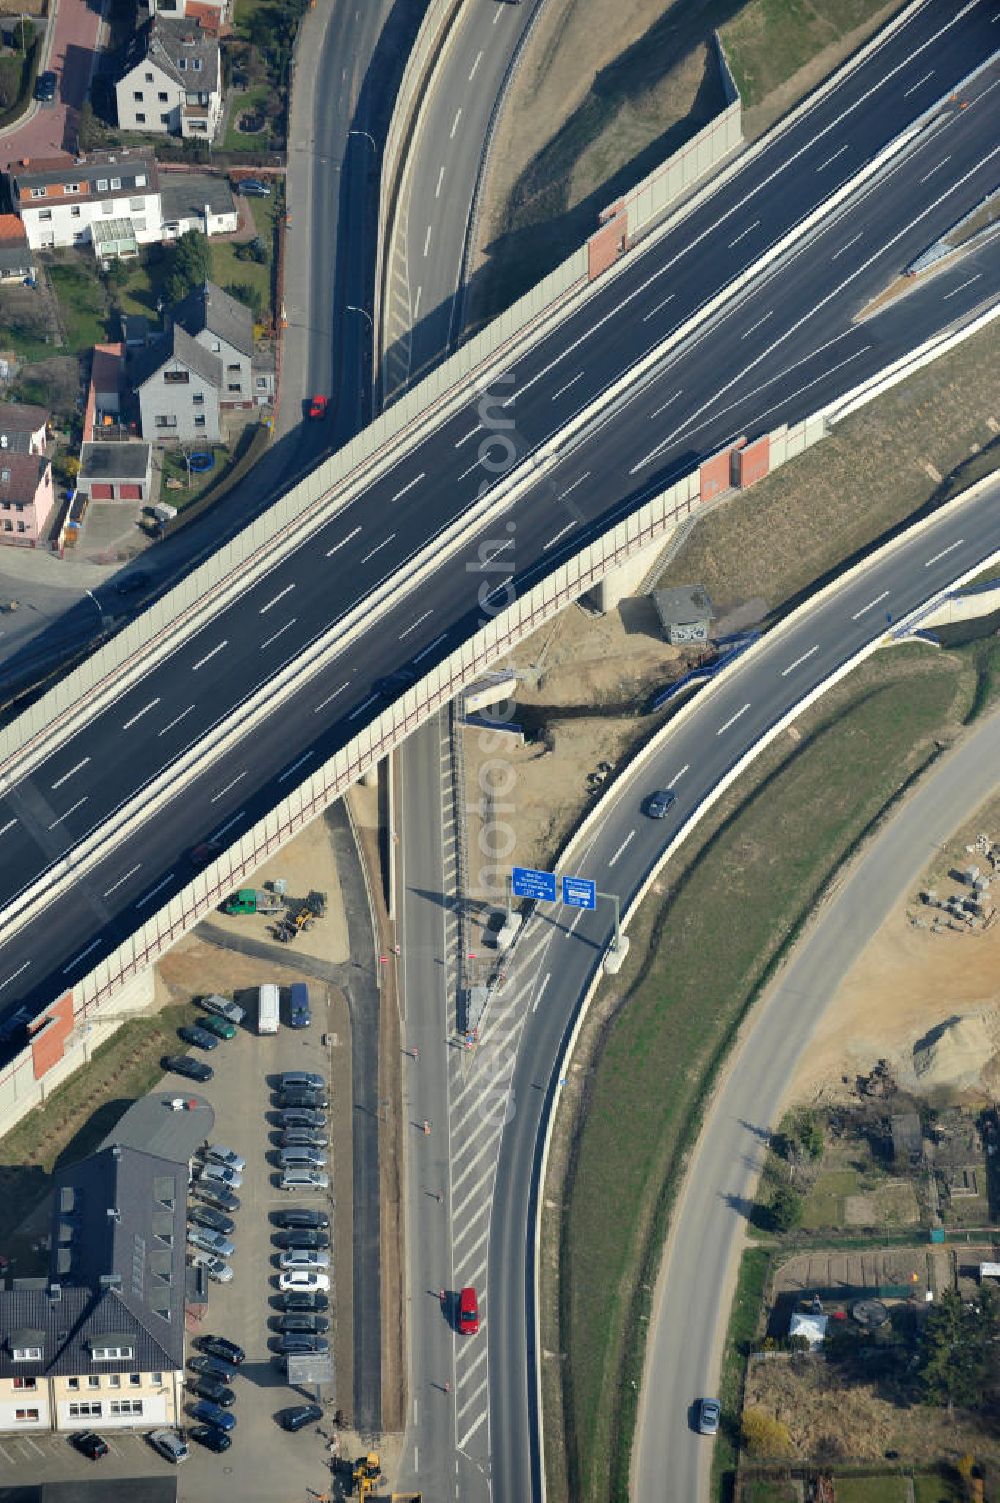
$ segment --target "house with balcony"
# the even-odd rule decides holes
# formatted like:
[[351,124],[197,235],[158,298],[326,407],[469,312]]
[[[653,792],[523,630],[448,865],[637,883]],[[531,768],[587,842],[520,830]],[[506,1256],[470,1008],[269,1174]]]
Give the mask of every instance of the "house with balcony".
[[157,165],[151,152],[119,150],[95,152],[88,156],[31,160],[12,165],[8,172],[12,205],[23,226],[31,250],[92,244],[101,261],[137,255],[139,245],[159,242],[163,235]]
[[194,18],[170,19],[156,13],[136,31],[126,52],[122,71],[115,88],[120,129],[213,139],[223,110],[219,37]]
[[12,453],[44,455],[46,449],[46,436],[49,414],[47,409],[32,404],[0,403],[0,451]]
[[200,21],[203,27],[219,34],[227,30],[232,8],[228,0],[145,0],[144,8],[150,16],[156,15],[170,19],[184,18]]
[[14,1279],[11,1287],[0,1290],[0,1431],[15,1432],[139,1429],[176,1425],[182,1418],[185,1323],[187,1164],[113,1142],[57,1176],[50,1236],[50,1267],[48,1277]]
[[0,457],[0,544],[35,547],[45,536],[45,531],[55,500],[51,464],[44,454],[1,452]]

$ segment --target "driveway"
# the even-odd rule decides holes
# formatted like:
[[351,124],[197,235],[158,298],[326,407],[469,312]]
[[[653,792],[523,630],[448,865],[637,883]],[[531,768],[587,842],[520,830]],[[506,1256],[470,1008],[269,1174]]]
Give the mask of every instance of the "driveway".
[[58,0],[54,28],[39,71],[50,69],[58,74],[57,96],[54,105],[43,106],[33,103],[24,119],[0,133],[0,166],[6,167],[27,158],[44,158],[75,151],[80,112],[87,95],[97,55],[102,16],[101,0],[88,4],[86,0]]

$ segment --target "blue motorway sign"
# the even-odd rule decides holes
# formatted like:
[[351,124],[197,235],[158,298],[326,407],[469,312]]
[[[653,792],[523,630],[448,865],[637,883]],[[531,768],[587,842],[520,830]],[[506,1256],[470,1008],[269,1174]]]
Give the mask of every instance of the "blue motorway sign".
[[513,892],[515,896],[550,902],[556,901],[556,877],[554,873],[528,868],[513,866],[512,871]]
[[592,910],[596,909],[596,881],[584,878],[563,876],[561,880],[562,884],[562,901],[564,905],[584,909]]

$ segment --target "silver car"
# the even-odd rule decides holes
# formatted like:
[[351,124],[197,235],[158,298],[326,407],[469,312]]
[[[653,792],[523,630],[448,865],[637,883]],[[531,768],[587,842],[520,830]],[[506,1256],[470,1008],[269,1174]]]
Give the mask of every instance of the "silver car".
[[187,1459],[189,1454],[189,1450],[187,1444],[177,1432],[169,1429],[159,1429],[151,1432],[148,1437],[151,1445],[162,1455],[167,1459],[177,1464]]
[[326,1251],[297,1248],[288,1250],[280,1254],[279,1265],[282,1270],[315,1271],[327,1269],[330,1265],[330,1254]]
[[225,1283],[232,1281],[234,1274],[232,1266],[219,1257],[202,1250],[194,1249],[191,1254],[191,1261],[192,1265],[205,1268],[209,1278],[216,1282]]
[[203,1228],[189,1228],[187,1235],[187,1240],[190,1245],[198,1249],[223,1258],[231,1256],[235,1250],[235,1244],[228,1240],[223,1234]]
[[329,1175],[323,1171],[306,1169],[284,1169],[281,1174],[280,1188],[287,1191],[296,1190],[327,1190],[329,1186]]
[[238,1189],[242,1183],[242,1172],[219,1163],[209,1160],[203,1166],[199,1177],[200,1181],[212,1184],[220,1184],[232,1189]]
[[230,1169],[242,1174],[246,1167],[246,1161],[232,1149],[223,1145],[209,1144],[204,1151],[207,1160],[219,1163]]
[[292,1168],[325,1169],[327,1160],[325,1152],[321,1148],[304,1146],[282,1147],[279,1157],[281,1169]]

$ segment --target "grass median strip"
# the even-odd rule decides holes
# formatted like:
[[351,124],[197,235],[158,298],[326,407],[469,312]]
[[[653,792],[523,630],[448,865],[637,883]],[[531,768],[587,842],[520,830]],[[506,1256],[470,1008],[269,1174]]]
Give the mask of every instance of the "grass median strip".
[[558,1429],[549,1417],[563,1404],[565,1451],[556,1438],[551,1448],[552,1498],[626,1499],[631,1438],[642,1368],[644,1331],[671,1202],[709,1090],[743,1016],[786,952],[834,873],[911,780],[936,757],[940,741],[957,735],[975,694],[977,675],[970,648],[944,653],[918,646],[895,649],[869,661],[836,688],[760,758],[709,816],[698,835],[664,873],[631,927],[632,951],[622,976],[599,992],[572,1073],[569,1111],[557,1127],[568,1167],[561,1217],[547,1216],[545,1268],[554,1269],[553,1239],[558,1238],[559,1303],[548,1279],[544,1286],[543,1345],[564,1359],[543,1364],[549,1435]]

